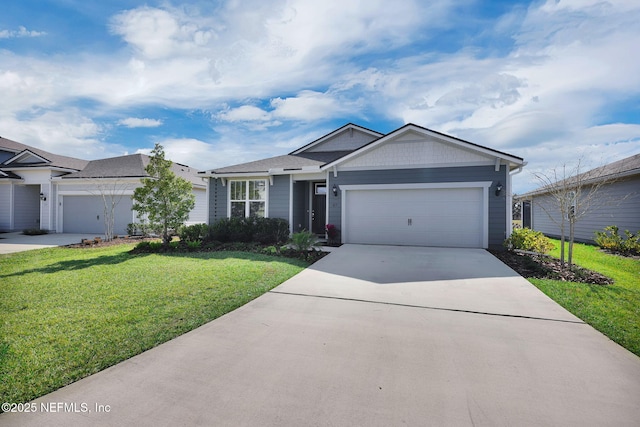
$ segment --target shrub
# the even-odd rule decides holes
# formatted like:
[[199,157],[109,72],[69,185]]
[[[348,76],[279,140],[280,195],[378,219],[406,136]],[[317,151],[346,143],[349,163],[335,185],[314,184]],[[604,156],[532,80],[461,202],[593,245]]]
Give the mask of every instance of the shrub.
[[189,252],[193,252],[198,251],[201,249],[202,245],[202,241],[189,241],[187,242],[186,243],[187,249]]
[[30,229],[26,229],[21,232],[25,235],[33,236],[38,235],[43,235],[48,234],[48,231],[46,230],[34,228]]
[[625,238],[619,234],[619,228],[615,225],[604,227],[604,231],[595,231],[595,241],[597,245],[604,249],[605,249],[626,254],[640,254],[640,232],[633,234],[628,230],[624,230]]
[[214,223],[210,228],[209,239],[219,241],[224,243],[229,242],[241,242],[243,243],[256,242],[264,244],[274,244],[286,242],[289,236],[289,225],[287,220],[279,218],[261,218],[251,217],[249,218],[223,218]]
[[510,250],[515,250],[515,249],[535,252],[545,254],[549,252],[554,246],[552,242],[541,232],[532,230],[528,228],[524,228],[520,229],[514,229],[510,237],[504,241],[504,245]]
[[253,226],[254,230],[253,240],[262,244],[267,244],[272,245],[286,242],[289,237],[289,224],[287,220],[279,218],[256,218]]
[[195,224],[187,226],[183,226],[179,228],[178,235],[181,241],[188,242],[200,242],[204,241],[208,238],[209,232],[209,226],[203,223],[201,224]]
[[308,252],[314,247],[318,245],[318,241],[315,235],[308,231],[301,231],[303,232],[294,233],[291,239],[291,243],[294,249],[299,252]]

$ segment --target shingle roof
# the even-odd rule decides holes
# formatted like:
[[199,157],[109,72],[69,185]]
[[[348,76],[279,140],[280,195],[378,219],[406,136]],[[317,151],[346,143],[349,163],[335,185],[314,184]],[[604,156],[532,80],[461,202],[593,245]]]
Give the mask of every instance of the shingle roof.
[[588,171],[565,180],[561,180],[551,185],[544,186],[532,191],[522,194],[519,198],[546,193],[550,188],[554,188],[566,182],[570,185],[571,182],[579,181],[584,184],[593,183],[628,176],[640,174],[640,153]]
[[[69,174],[62,177],[62,179],[113,178],[143,178],[149,176],[145,169],[150,160],[149,156],[142,154],[134,154],[90,161],[86,167],[81,171]],[[197,174],[197,170],[181,164],[172,163],[172,171],[183,178],[197,184],[202,184],[201,178]]]
[[299,170],[305,167],[322,166],[338,159],[352,152],[350,151],[333,151],[329,152],[320,152],[302,153],[294,155],[283,155],[256,161],[215,169],[212,172],[216,174],[241,173],[266,173],[271,169]]
[[45,166],[48,167],[56,167],[75,170],[82,170],[88,163],[88,161],[80,159],[55,154],[30,146],[0,137],[0,149],[5,149],[3,150],[14,152],[16,155],[26,150],[30,151],[35,154],[48,160],[48,163],[32,163],[26,164],[12,163],[8,165],[4,163],[0,164],[0,168],[4,166],[14,168],[37,168]]

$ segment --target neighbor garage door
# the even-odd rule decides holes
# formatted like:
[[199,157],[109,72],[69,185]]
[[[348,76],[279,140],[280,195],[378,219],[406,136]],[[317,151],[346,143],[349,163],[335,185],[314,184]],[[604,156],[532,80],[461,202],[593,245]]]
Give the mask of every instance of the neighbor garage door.
[[483,188],[429,188],[427,189],[396,189],[350,190],[345,192],[345,221],[343,225],[346,243],[431,246],[442,247],[462,247],[479,248],[483,247],[484,224],[483,213]]
[[[104,204],[101,196],[62,196],[63,207],[62,211],[63,221],[63,233],[75,233],[104,234]],[[128,223],[133,222],[132,207],[132,201],[130,196],[123,196],[116,206],[114,214],[115,216],[114,233],[117,235],[125,235]]]

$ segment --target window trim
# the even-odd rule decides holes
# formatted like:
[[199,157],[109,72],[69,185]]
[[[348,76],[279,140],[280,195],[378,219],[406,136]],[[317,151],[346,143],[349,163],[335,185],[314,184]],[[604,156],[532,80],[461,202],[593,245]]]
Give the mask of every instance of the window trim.
[[[245,218],[250,217],[250,210],[251,202],[264,202],[264,217],[267,218],[269,213],[268,210],[269,202],[268,204],[269,196],[269,182],[267,178],[249,178],[247,179],[229,179],[227,183],[227,218],[231,218],[232,206],[232,202],[241,202],[245,203]],[[249,190],[250,186],[250,182],[263,182],[265,187],[264,199],[249,199],[250,192]],[[245,196],[244,200],[234,199],[231,198],[232,194],[232,187],[234,182],[245,182]]]

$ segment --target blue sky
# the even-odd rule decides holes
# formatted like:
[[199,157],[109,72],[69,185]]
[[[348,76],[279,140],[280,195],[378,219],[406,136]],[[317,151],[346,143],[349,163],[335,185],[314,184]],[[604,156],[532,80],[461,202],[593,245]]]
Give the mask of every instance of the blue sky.
[[635,0],[550,0],[546,1],[400,0],[325,0],[321,2],[304,0],[150,1],[25,0],[4,4],[0,20],[0,135],[53,152],[88,159],[149,151],[157,141],[165,146],[169,158],[203,170],[286,153],[350,122],[386,133],[410,122],[525,158],[529,165],[514,179],[514,191],[521,193],[538,185],[532,174],[577,161],[593,167],[640,152],[640,3]]

